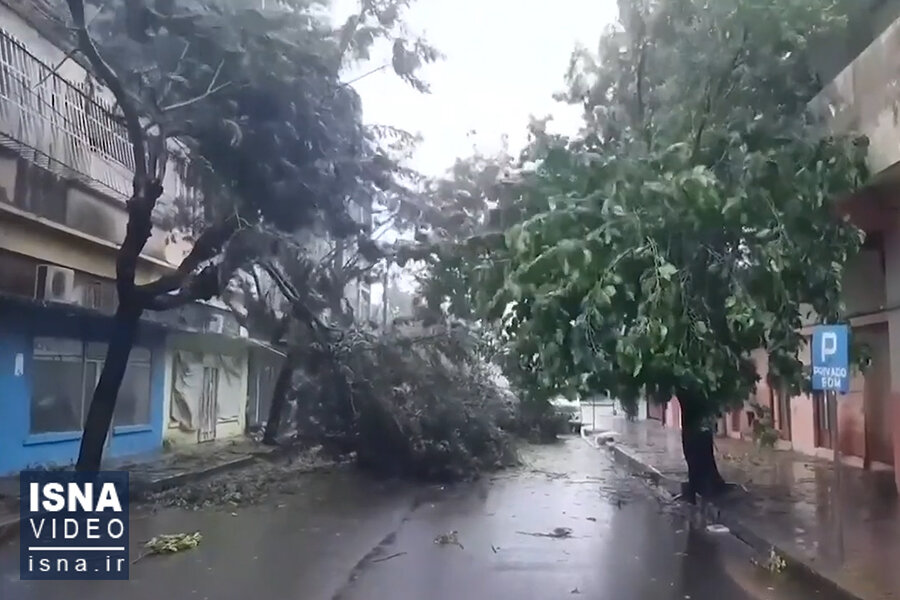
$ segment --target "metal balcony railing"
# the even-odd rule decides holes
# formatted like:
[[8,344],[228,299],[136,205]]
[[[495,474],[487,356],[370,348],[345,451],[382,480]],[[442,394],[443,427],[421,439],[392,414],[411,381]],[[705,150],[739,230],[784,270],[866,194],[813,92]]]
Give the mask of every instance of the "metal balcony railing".
[[133,157],[124,126],[113,117],[113,107],[95,94],[89,81],[77,84],[68,81],[31,53],[24,44],[0,27],[0,144],[21,154],[27,159],[64,177],[75,179],[108,196],[129,197],[132,185]]

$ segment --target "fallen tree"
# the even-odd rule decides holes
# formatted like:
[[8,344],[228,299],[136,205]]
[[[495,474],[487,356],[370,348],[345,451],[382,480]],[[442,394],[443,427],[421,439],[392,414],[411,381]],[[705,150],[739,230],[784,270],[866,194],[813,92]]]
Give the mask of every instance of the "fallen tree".
[[380,335],[364,329],[351,329],[336,342],[325,357],[317,357],[306,364],[310,370],[318,368],[318,359],[333,360],[332,373],[342,381],[330,389],[310,394],[302,386],[298,391],[298,429],[302,434],[340,441],[355,452],[360,466],[383,474],[441,481],[464,479],[515,463],[510,434],[515,420],[515,400],[492,381],[487,365],[477,351],[475,334],[462,325],[441,325],[427,326],[415,321]]
[[[285,309],[289,322],[283,343],[288,355],[272,400],[274,412],[281,413],[289,400],[296,404],[294,427],[304,443],[322,446],[340,454],[354,453],[360,467],[385,475],[445,481],[469,478],[516,462],[511,436],[514,430],[517,404],[513,395],[498,384],[485,357],[483,341],[478,333],[461,324],[431,324],[411,320],[388,331],[377,331],[366,324],[338,317],[336,309],[312,290],[323,288],[306,285],[318,269],[295,265],[291,278],[281,265],[270,261],[263,268],[286,300]],[[266,434],[274,436],[279,421],[270,419]],[[338,282],[347,281],[332,272]]]

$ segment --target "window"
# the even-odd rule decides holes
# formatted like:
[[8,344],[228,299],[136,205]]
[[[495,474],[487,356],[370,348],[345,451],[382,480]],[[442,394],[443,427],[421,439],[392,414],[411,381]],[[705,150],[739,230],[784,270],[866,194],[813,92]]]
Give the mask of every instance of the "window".
[[83,421],[83,380],[84,372],[83,349],[81,341],[39,338],[34,341],[32,382],[31,421],[30,432],[34,434],[75,431],[81,430]]
[[[35,338],[33,348],[33,363],[31,377],[32,388],[30,433],[37,434],[81,431],[93,393],[100,376],[107,348],[106,344],[69,339],[49,338]],[[113,421],[115,426],[150,424],[150,351],[143,348],[133,348],[119,395]]]
[[119,393],[113,420],[115,426],[145,425],[150,423],[151,387],[151,371],[150,352],[142,348],[133,348]]

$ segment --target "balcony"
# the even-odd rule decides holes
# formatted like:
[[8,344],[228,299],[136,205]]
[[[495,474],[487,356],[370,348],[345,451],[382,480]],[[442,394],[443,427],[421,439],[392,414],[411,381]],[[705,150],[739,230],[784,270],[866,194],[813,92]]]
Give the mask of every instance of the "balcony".
[[870,142],[869,161],[872,174],[880,174],[882,180],[892,179],[900,175],[900,169],[894,166],[900,163],[900,81],[897,76],[900,71],[900,20],[895,20],[827,85],[812,103],[812,108],[824,115],[836,133],[859,133],[868,136]]
[[5,30],[0,29],[0,145],[19,154],[31,162],[66,179],[74,179],[104,196],[123,199],[130,195],[132,184],[133,158],[125,129],[113,116],[113,107],[102,98],[87,80],[80,84],[74,84],[54,72],[52,68],[29,52],[25,46]]

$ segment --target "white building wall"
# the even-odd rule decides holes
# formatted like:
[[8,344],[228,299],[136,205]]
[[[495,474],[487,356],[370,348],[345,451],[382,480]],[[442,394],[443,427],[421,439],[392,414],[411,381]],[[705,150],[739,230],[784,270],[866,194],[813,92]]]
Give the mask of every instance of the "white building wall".
[[171,335],[167,344],[165,381],[166,389],[164,412],[167,423],[163,438],[173,445],[188,445],[198,443],[200,394],[204,366],[219,369],[216,428],[215,440],[239,437],[245,432],[248,395],[248,348],[243,342],[221,336],[193,334]]

